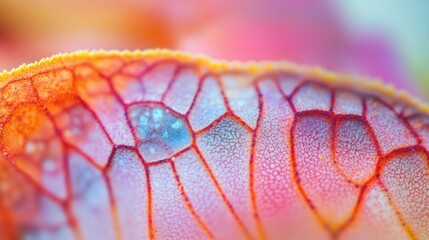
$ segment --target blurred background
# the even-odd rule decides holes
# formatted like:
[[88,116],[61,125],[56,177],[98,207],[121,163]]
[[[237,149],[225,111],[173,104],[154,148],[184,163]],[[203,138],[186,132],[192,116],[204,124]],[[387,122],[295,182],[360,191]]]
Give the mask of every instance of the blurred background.
[[90,50],[103,49],[131,50],[153,48],[170,48],[205,54],[217,58],[233,60],[287,60],[302,64],[322,66],[330,70],[347,72],[380,78],[425,100],[429,100],[429,1],[425,0],[285,0],[217,0],[210,1],[198,0],[57,0],[0,0],[0,71],[9,70],[23,63],[30,63],[57,53],[86,49]]

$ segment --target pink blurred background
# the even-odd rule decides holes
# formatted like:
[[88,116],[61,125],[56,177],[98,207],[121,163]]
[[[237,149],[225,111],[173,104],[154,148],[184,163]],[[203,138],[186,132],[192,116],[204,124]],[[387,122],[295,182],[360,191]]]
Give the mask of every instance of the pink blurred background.
[[58,0],[54,1],[42,0],[0,0],[0,71],[4,69],[9,70],[23,63],[30,63],[57,53],[86,49],[90,50],[99,49],[125,49],[170,48],[205,54],[217,58],[233,60],[289,60],[297,63],[322,66],[330,70],[355,73],[379,78],[424,99],[429,99],[429,7],[429,1],[361,0],[342,1],[338,0],[216,0],[212,1],[196,0],[126,0],[122,1],[82,0]]

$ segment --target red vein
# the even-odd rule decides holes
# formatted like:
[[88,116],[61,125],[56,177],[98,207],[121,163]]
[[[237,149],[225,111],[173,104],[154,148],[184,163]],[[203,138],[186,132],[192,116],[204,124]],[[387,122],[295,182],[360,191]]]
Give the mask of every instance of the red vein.
[[102,170],[102,176],[106,182],[106,186],[108,194],[110,209],[111,214],[115,231],[116,238],[117,240],[121,240],[123,239],[122,235],[121,226],[119,219],[118,208],[117,210],[116,200],[113,194],[113,190],[110,178],[108,174],[108,171],[113,163],[114,154],[116,149],[113,149],[109,157],[108,163],[107,163],[105,168],[103,169]]
[[148,227],[149,239],[155,239],[155,233],[153,224],[152,209],[152,190],[150,181],[150,171],[149,167],[140,153],[137,149],[134,149],[134,152],[137,154],[139,159],[144,167],[147,186],[147,208],[148,216],[147,221]]
[[239,218],[232,205],[229,201],[224,192],[210,168],[208,164],[197,146],[193,146],[195,151],[198,156],[198,158],[204,167],[204,168],[208,174],[215,186],[224,203],[238,225],[239,225],[240,229],[248,239],[251,239],[251,236],[249,232],[246,228],[243,223]]
[[188,146],[178,151],[172,155],[164,159],[159,160],[152,162],[147,162],[147,165],[150,167],[159,165],[167,163],[169,163],[171,160],[172,159],[176,158],[180,156],[189,150],[192,149],[192,146]]
[[251,153],[249,163],[249,185],[252,210],[256,224],[259,239],[265,239],[266,237],[264,228],[260,219],[257,203],[255,188],[255,149],[256,141],[263,114],[264,103],[262,98],[262,94],[257,84],[254,84],[254,87],[257,93],[258,101],[258,115],[255,128],[252,135],[252,139],[250,153]]
[[217,85],[220,90],[224,105],[227,111],[232,113],[233,111],[231,107],[227,97],[226,94],[224,86],[220,79],[221,78],[217,75],[212,77],[216,78],[215,79]]
[[[330,139],[330,148],[332,159],[331,163],[334,167],[339,175],[340,175],[342,179],[350,184],[357,184],[350,180],[348,179],[346,175],[337,164],[337,158],[336,153],[337,145],[336,136],[338,129],[337,130],[340,121],[342,120],[349,121],[357,121],[362,120],[359,116],[355,117],[354,115],[344,114],[346,115],[331,115],[332,119]],[[329,113],[333,114],[333,111]]]
[[295,137],[294,133],[297,123],[300,118],[299,113],[296,113],[291,127],[289,141],[290,139],[291,152],[290,150],[291,162],[291,167],[292,173],[299,192],[303,198],[307,205],[323,228],[332,234],[330,227],[327,224],[321,216],[314,205],[308,197],[302,186],[300,182],[300,179],[297,167],[296,155],[295,150]]
[[[67,215],[68,221],[72,229],[74,234],[77,239],[83,239],[82,235],[75,216],[72,210],[71,201],[72,201],[71,196],[72,192],[70,175],[69,164],[67,153],[66,142],[65,144],[64,138],[60,137],[61,141],[62,145],[62,153],[63,169],[65,173],[65,180],[67,195],[67,199],[61,204],[66,215]],[[54,129],[55,133],[59,136],[61,136],[62,131],[55,123],[53,116],[43,104],[37,91],[34,85],[33,78],[31,78],[30,81],[32,89],[35,94],[36,98],[38,101],[38,105],[44,112],[50,121]]]
[[208,228],[198,215],[194,209],[186,194],[183,186],[181,182],[174,163],[173,161],[169,161],[172,170],[174,175],[174,179],[176,180],[177,186],[181,194],[182,199],[184,202],[189,211],[193,217],[197,222],[210,239],[214,239],[214,235],[213,234]]
[[392,200],[390,195],[389,193],[382,182],[379,179],[379,184],[382,190],[386,196],[388,200],[389,204],[393,209],[403,229],[406,233],[410,239],[417,239],[415,235],[412,230],[406,222],[399,211],[398,212],[397,207]]
[[175,81],[176,81],[178,76],[182,69],[182,67],[180,66],[176,66],[176,67],[170,81],[169,82],[166,89],[163,93],[161,97],[161,102],[164,102],[165,100],[166,95],[167,95]]
[[[381,154],[381,147],[373,129],[366,119],[365,119],[364,120],[369,130],[369,134],[372,139],[373,142],[378,150],[377,153],[378,157],[378,161],[376,167],[375,173],[372,178],[368,180],[368,184],[372,181],[377,181],[380,185],[380,186],[385,193],[388,199],[389,205],[393,208],[395,213],[408,236],[412,239],[416,239],[414,233],[410,229],[405,226],[407,226],[405,222],[400,213],[399,213],[391,200],[391,198],[387,193],[383,184],[379,179],[381,170],[385,165],[386,163],[386,156],[390,156],[388,154],[383,157]],[[367,103],[366,99],[363,98],[362,102],[364,108],[364,112],[363,116],[366,118],[367,110]]]
[[77,239],[82,240],[83,238],[81,231],[77,222],[76,216],[74,215],[72,207],[72,189],[71,176],[70,171],[69,158],[67,153],[68,151],[64,143],[63,144],[63,162],[65,174],[65,178],[67,193],[68,199],[64,202],[63,206],[64,206],[68,221],[74,233],[74,235]]
[[[426,150],[419,145],[414,146],[410,146],[393,150],[389,153],[382,157],[380,152],[381,152],[379,144],[374,134],[371,129],[372,134],[369,135],[374,138],[378,151],[379,159],[374,177],[369,180],[366,184],[374,183],[376,179],[378,182],[379,173],[387,161],[388,156],[395,156],[392,154],[396,154],[413,149],[418,149],[422,148],[425,152]],[[220,186],[217,182],[214,175],[211,171],[209,167],[198,148],[195,145],[195,148],[200,160],[203,164],[206,170],[209,174],[212,180],[215,184],[218,191],[222,198],[237,221],[240,223],[238,216],[236,216],[232,207],[228,200],[224,194]],[[153,229],[151,230],[151,196],[150,188],[151,190],[149,175],[150,177],[148,164],[139,156],[140,160],[141,160],[144,167],[147,180],[148,196],[148,217],[149,221],[148,221],[150,236],[152,238],[154,238],[154,234]],[[294,174],[299,190],[303,191],[302,187],[299,183],[298,173],[296,170],[296,163],[294,145],[291,145],[295,142],[294,137],[293,130],[296,124],[296,118],[292,124],[291,132],[290,133],[292,164],[294,170]],[[256,128],[252,135],[252,139],[251,162],[249,171],[250,181],[250,186],[251,196],[253,200],[254,196],[252,194],[253,184],[254,184],[252,180],[253,176],[252,164],[254,164],[253,159],[254,149],[253,149],[256,142],[256,135],[258,128],[258,122],[261,116],[261,112],[258,118]],[[400,213],[397,211],[388,194],[388,191],[382,186],[381,186],[383,190],[388,197],[390,205],[394,208],[397,215],[404,227],[410,237],[414,238],[412,231],[408,227],[403,220]],[[359,204],[364,194],[368,189],[367,185],[364,185],[361,190],[359,197],[358,204],[355,205],[352,216],[347,223],[343,225],[344,230],[348,224],[352,222],[361,204]],[[422,142],[421,138],[405,117],[399,116],[402,120],[405,125],[411,132],[419,144]],[[49,193],[49,192],[37,183],[29,176],[28,176],[13,164],[12,164],[15,169],[31,182],[42,192]],[[281,87],[279,86],[280,91],[283,95],[288,101],[292,108],[295,114],[295,109],[293,105],[290,100],[291,98],[305,83],[303,83],[297,86],[296,86],[290,97],[287,97],[282,91]],[[194,96],[191,106],[186,114],[187,117],[192,109],[201,90],[202,80],[204,78],[200,78],[200,83],[199,83],[197,91]],[[108,81],[113,93],[121,103],[124,106],[126,106],[122,99],[120,97],[118,93],[114,91],[114,89],[110,81]],[[146,68],[140,77],[144,76],[144,74],[148,72],[158,64],[166,61],[159,61]],[[228,110],[230,108],[225,95],[223,87],[221,87],[221,91],[224,98],[225,104]],[[252,200],[252,204],[252,209],[256,218],[257,214],[256,207],[256,201]],[[367,108],[364,100],[362,97],[363,111],[363,116],[366,117]],[[331,100],[330,110],[332,111],[335,101],[334,97],[332,95]],[[125,107],[125,113],[128,125],[133,133],[131,125],[127,116],[127,110]],[[73,147],[67,143],[66,143],[63,138],[63,147]],[[178,178],[177,173],[175,173],[177,183],[180,188],[181,185],[180,181]],[[379,99],[379,101],[387,106],[387,107],[391,108],[393,107]],[[110,142],[113,143],[110,138],[109,134],[103,129],[104,133],[108,137]],[[0,144],[0,146],[6,154],[7,152],[3,145]],[[87,108],[91,113],[95,114],[91,108],[87,107]],[[224,118],[222,116],[213,122],[219,121]],[[109,196],[113,200],[113,195],[109,191]],[[102,128],[104,127],[99,120],[99,126]],[[169,86],[171,87],[173,80],[169,81]],[[56,200],[60,203],[62,202],[61,198]],[[163,95],[163,97],[166,95],[168,90],[166,90]],[[175,169],[174,164],[171,162],[173,170]],[[241,227],[245,230],[244,226],[241,222]],[[308,203],[311,209],[312,202]],[[86,103],[81,99],[82,105]],[[40,98],[38,98],[39,104],[41,104]],[[13,163],[12,159],[7,159],[12,163]],[[108,178],[106,178],[106,182],[110,182]],[[67,176],[66,181],[70,182]],[[233,114],[230,115],[239,118]],[[312,210],[317,212],[316,208]],[[54,126],[55,129],[55,122],[53,122]],[[240,125],[244,122],[239,122]],[[193,134],[194,139],[196,134]],[[92,159],[87,156],[87,159]],[[47,112],[46,108],[43,109]],[[364,125],[367,126],[368,122]],[[37,96],[37,91],[35,91],[35,92]],[[134,138],[135,136],[134,132],[133,134]],[[308,201],[307,197],[305,201]],[[137,153],[139,152],[134,149]],[[80,149],[75,147],[73,148]],[[366,95],[367,97],[370,95]],[[110,164],[110,157],[109,162]]]
[[113,223],[115,231],[115,235],[117,240],[121,240],[123,239],[122,234],[118,211],[115,198],[114,199],[113,191],[110,179],[108,175],[104,172],[103,172],[102,176],[106,182],[106,186],[107,188],[110,206],[111,216],[112,214]]
[[210,74],[205,74],[201,76],[200,77],[198,81],[197,89],[194,95],[190,106],[188,110],[185,114],[186,118],[188,118],[192,110],[195,105],[200,93],[202,89],[202,85],[209,75]]

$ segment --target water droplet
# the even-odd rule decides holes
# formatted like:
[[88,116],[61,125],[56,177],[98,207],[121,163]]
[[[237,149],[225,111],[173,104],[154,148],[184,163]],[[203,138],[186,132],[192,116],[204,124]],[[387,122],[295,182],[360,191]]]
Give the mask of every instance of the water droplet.
[[153,114],[153,120],[156,122],[161,120],[163,116],[163,111],[159,108],[155,108],[153,111],[152,116]]
[[[138,139],[141,141],[138,148],[144,159],[149,162],[165,159],[177,152],[187,147],[191,144],[192,135],[186,121],[179,115],[172,111],[168,111],[167,107],[157,104],[151,103],[149,104],[141,104],[133,106],[129,110],[129,115],[135,117],[131,119],[133,126],[136,130]],[[148,112],[152,114],[149,116],[145,116]]]
[[163,137],[166,138],[169,136],[168,132],[167,131],[163,131]]
[[143,115],[141,115],[139,119],[140,120],[140,124],[144,126],[144,124],[145,126],[148,122],[147,118]]
[[177,129],[181,127],[182,126],[182,122],[178,120],[174,122],[171,126],[173,129]]

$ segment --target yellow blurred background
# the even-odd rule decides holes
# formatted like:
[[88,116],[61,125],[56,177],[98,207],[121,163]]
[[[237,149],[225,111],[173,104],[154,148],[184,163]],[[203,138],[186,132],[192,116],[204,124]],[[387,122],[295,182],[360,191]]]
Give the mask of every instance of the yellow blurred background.
[[330,70],[355,73],[379,78],[422,98],[429,100],[429,1],[421,0],[408,1],[392,0],[264,0],[215,0],[211,1],[197,0],[116,0],[54,0],[0,0],[0,70],[9,70],[23,63],[30,63],[57,53],[61,53],[84,49],[93,50],[165,48],[176,49],[205,54],[217,58],[233,60],[287,60],[303,64],[322,66]]

